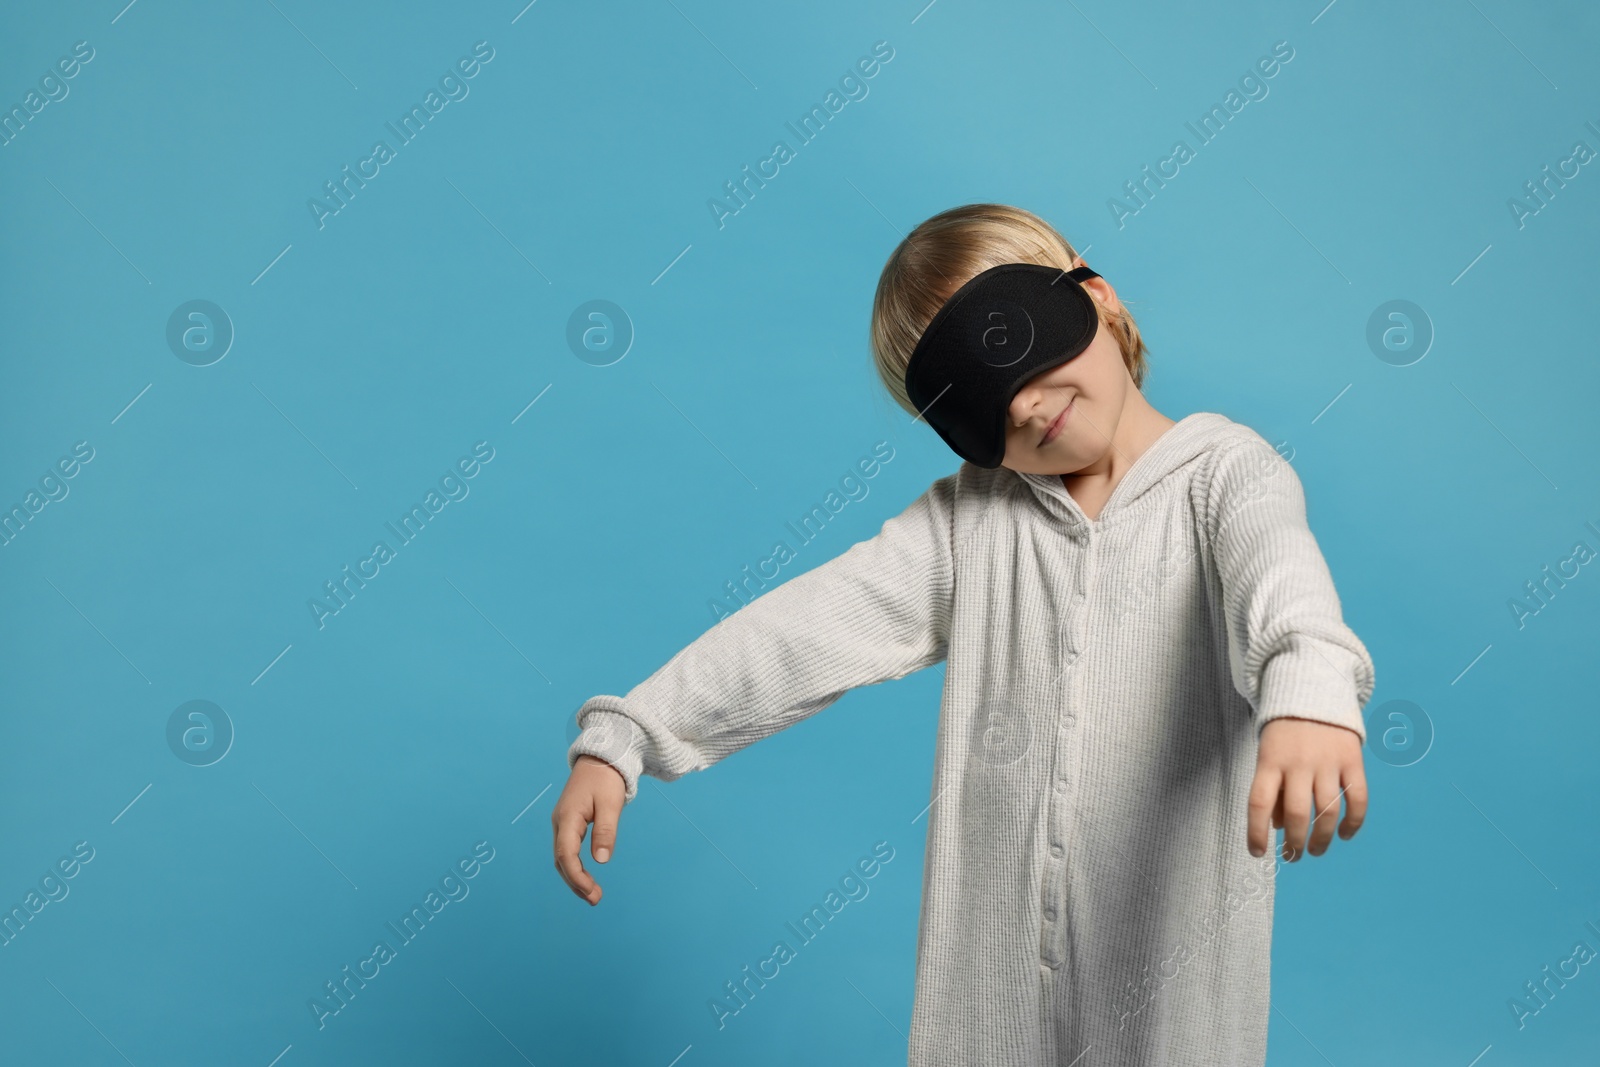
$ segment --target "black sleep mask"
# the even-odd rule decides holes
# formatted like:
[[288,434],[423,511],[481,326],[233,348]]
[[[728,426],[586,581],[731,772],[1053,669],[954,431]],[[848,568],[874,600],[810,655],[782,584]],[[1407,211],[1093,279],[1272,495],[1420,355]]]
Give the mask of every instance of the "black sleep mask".
[[1081,354],[1093,340],[1100,326],[1095,301],[1079,282],[1101,275],[1084,265],[1068,271],[1032,263],[1006,263],[985,270],[961,286],[934,315],[909,359],[906,378],[907,396],[946,443],[962,458],[984,468],[999,468],[1005,451],[1005,427],[1011,400],[1028,380]]

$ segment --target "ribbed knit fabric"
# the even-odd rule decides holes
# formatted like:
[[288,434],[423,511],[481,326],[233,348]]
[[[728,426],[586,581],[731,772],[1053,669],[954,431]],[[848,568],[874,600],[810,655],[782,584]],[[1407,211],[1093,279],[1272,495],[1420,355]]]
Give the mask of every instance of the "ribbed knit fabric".
[[1170,427],[1126,470],[1096,520],[1089,521],[1058,477],[963,465],[935,482],[873,537],[769,590],[708,630],[624,696],[595,695],[578,709],[583,729],[567,758],[590,752],[619,768],[632,801],[642,772],[666,781],[701,769],[828,706],[850,689],[894,679],[947,659],[931,792],[908,1065],[1018,1067],[1043,1065],[1255,1067],[1265,1061],[1276,854],[1251,858],[1246,841],[1248,799],[1261,725],[1286,714],[1346,726],[1366,740],[1361,711],[1374,689],[1374,668],[1365,646],[1345,624],[1330,573],[1307,523],[1302,487],[1294,470],[1258,433],[1217,413],[1195,412]]

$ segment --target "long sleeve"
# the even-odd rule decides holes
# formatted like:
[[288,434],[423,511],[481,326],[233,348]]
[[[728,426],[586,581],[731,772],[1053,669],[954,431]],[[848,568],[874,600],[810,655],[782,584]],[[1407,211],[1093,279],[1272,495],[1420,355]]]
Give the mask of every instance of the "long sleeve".
[[1260,435],[1250,430],[1241,442],[1222,446],[1207,491],[1207,524],[1225,612],[1232,683],[1254,710],[1259,730],[1272,720],[1287,715],[1344,726],[1366,739],[1362,710],[1372,694],[1376,674],[1368,650],[1342,619],[1341,606],[1328,566],[1308,526],[1303,488],[1296,472]]
[[641,772],[666,781],[708,766],[829,706],[850,689],[899,678],[945,659],[954,586],[952,536],[956,474],[939,479],[902,512],[886,521],[874,537],[857,543],[838,556],[776,586],[711,627],[623,697],[602,694],[587,699],[577,712],[582,731],[568,751],[569,768],[581,754],[592,754],[615,766],[626,780],[626,803],[635,798]]

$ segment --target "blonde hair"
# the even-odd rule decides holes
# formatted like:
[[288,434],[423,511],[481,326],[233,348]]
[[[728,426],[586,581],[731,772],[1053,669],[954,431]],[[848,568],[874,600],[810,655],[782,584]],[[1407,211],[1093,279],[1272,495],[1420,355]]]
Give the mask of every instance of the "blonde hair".
[[[958,206],[935,215],[918,225],[891,253],[881,273],[874,298],[869,333],[869,343],[878,375],[895,402],[914,418],[920,414],[907,395],[905,378],[908,361],[928,322],[961,285],[986,269],[1005,263],[1028,262],[1070,270],[1078,257],[1070,242],[1040,217],[1023,209],[1001,204],[983,203]],[[1146,346],[1124,299],[1120,311],[1111,313],[1096,299],[1100,319],[1116,339],[1135,386],[1141,388],[1147,371]]]

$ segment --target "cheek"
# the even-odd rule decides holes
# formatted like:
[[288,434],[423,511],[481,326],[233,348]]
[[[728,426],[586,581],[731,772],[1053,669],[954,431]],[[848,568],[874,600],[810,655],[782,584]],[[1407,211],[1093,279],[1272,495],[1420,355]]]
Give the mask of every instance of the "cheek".
[[1119,378],[1125,370],[1120,347],[1113,336],[1103,328],[1097,339],[1093,372],[1104,380]]
[[1038,460],[1037,452],[1032,443],[1019,434],[1013,434],[1007,436],[1005,454],[1002,465],[1017,469],[1027,469]]

